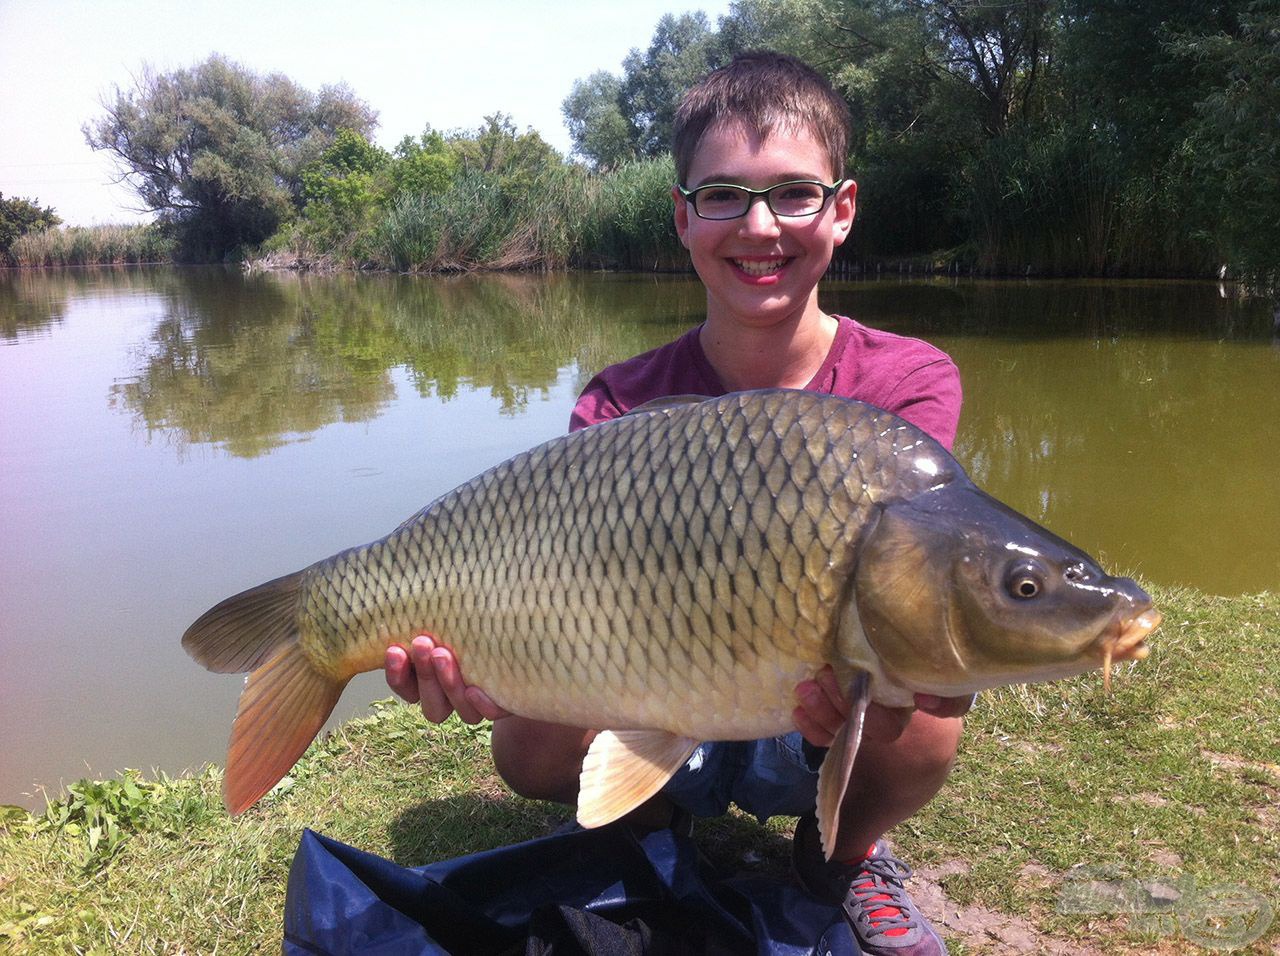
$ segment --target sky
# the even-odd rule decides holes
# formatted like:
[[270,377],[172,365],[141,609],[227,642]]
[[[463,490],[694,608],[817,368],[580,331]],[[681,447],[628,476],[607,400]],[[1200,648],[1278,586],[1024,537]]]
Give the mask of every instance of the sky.
[[714,22],[728,11],[729,0],[473,0],[466,2],[369,0],[359,3],[324,0],[174,0],[0,0],[0,194],[30,198],[53,208],[69,226],[143,221],[136,197],[126,186],[113,185],[117,170],[108,155],[87,147],[80,127],[102,113],[100,102],[118,87],[128,89],[144,63],[163,71],[194,65],[216,51],[260,73],[281,72],[311,90],[342,81],[380,113],[376,141],[388,148],[429,124],[436,129],[475,128],[493,111],[509,113],[520,130],[531,127],[564,154],[571,146],[559,109],[574,81],[600,69],[620,74],[622,60],[632,48],[646,48],[661,15],[702,10]]

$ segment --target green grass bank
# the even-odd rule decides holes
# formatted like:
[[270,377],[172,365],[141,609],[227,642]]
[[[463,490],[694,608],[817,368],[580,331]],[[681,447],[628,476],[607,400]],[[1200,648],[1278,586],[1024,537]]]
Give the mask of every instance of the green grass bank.
[[[1097,673],[1051,685],[1002,689],[984,694],[970,717],[957,768],[942,794],[890,838],[918,872],[913,890],[957,954],[1010,951],[1018,938],[1046,953],[1177,953],[1221,951],[1276,953],[1280,940],[1280,594],[1219,598],[1184,589],[1154,589],[1165,618],[1148,661],[1120,666],[1109,697]],[[248,953],[278,949],[287,870],[304,825],[408,866],[535,837],[567,818],[567,809],[512,798],[495,776],[488,757],[486,727],[428,726],[415,709],[387,702],[316,743],[291,775],[254,809],[233,821],[221,810],[218,767],[178,778],[124,775],[111,781],[81,782],[37,816],[12,807],[0,812],[0,951],[18,953]],[[748,818],[699,821],[694,835],[711,859],[726,869],[785,873],[791,819],[760,827]],[[1161,886],[1181,888],[1184,903],[1156,912]],[[1224,895],[1253,902],[1253,916],[1228,913]],[[1259,905],[1278,914],[1256,939],[1261,923]]]

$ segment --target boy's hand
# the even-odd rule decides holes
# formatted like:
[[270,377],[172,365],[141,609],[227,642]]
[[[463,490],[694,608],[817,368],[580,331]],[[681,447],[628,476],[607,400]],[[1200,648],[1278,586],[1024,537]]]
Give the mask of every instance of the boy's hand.
[[[792,711],[796,727],[811,745],[828,748],[852,709],[838,685],[830,665],[822,667],[814,680],[802,681],[795,689],[800,704]],[[901,734],[913,712],[912,708],[890,708],[873,702],[868,705],[863,733],[869,739],[891,741]],[[937,718],[962,717],[971,708],[974,698],[970,696],[955,698],[915,694],[915,708]]]
[[424,634],[414,638],[409,652],[397,644],[389,647],[385,655],[385,674],[389,689],[409,703],[420,703],[424,717],[435,723],[442,723],[455,711],[465,723],[474,724],[486,719],[498,720],[511,714],[497,705],[480,688],[464,684],[455,656],[447,647],[437,645],[430,635]]

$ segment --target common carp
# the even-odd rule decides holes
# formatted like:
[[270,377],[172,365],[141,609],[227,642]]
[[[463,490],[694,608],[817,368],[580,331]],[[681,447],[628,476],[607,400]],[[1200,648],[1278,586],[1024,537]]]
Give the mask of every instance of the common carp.
[[833,848],[838,809],[857,749],[867,701],[911,707],[914,692],[956,697],[1005,683],[1055,679],[1147,655],[1146,637],[1160,621],[1150,599],[1131,579],[1109,577],[1085,554],[979,490],[945,448],[903,419],[860,402],[802,391],[769,389],[714,398],[663,398],[618,419],[553,439],[498,465],[429,504],[385,537],[224,600],[200,617],[184,634],[183,647],[210,671],[249,672],[230,740],[223,798],[233,815],[249,807],[287,772],[317,733],[352,675],[382,667],[385,649],[427,631],[454,651],[465,678],[509,711],[535,719],[600,729],[583,764],[577,819],[587,827],[618,818],[657,792],[703,740],[758,739],[791,730],[796,685],[829,663],[854,707],[820,769],[818,811],[824,847]]

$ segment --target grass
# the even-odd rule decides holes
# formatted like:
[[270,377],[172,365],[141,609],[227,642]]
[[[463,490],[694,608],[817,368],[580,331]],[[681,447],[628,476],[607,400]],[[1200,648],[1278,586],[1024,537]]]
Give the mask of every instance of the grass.
[[[940,885],[950,907],[1020,918],[1064,951],[1200,953],[1175,922],[1145,922],[1114,907],[1095,913],[1061,913],[1059,902],[1082,865],[1100,868],[1111,878],[1246,887],[1280,910],[1280,603],[1275,594],[1220,599],[1189,590],[1155,590],[1166,617],[1149,660],[1121,667],[1109,697],[1096,674],[1050,685],[985,693],[970,718],[957,769],[937,799],[891,835],[902,856]],[[484,727],[427,726],[414,709],[386,703],[315,744],[286,781],[254,809],[232,821],[221,810],[217,767],[188,777],[146,780],[135,774],[77,786],[38,816],[12,808],[0,815],[0,950],[8,952],[251,952],[278,948],[287,869],[304,826],[410,866],[547,833],[568,811],[510,797],[492,772]],[[723,867],[784,873],[790,820],[774,820],[766,830],[737,815],[699,823],[695,836],[711,858]],[[1245,952],[1273,952],[1280,939],[1279,919]],[[953,954],[981,952],[973,936],[948,931]]]

